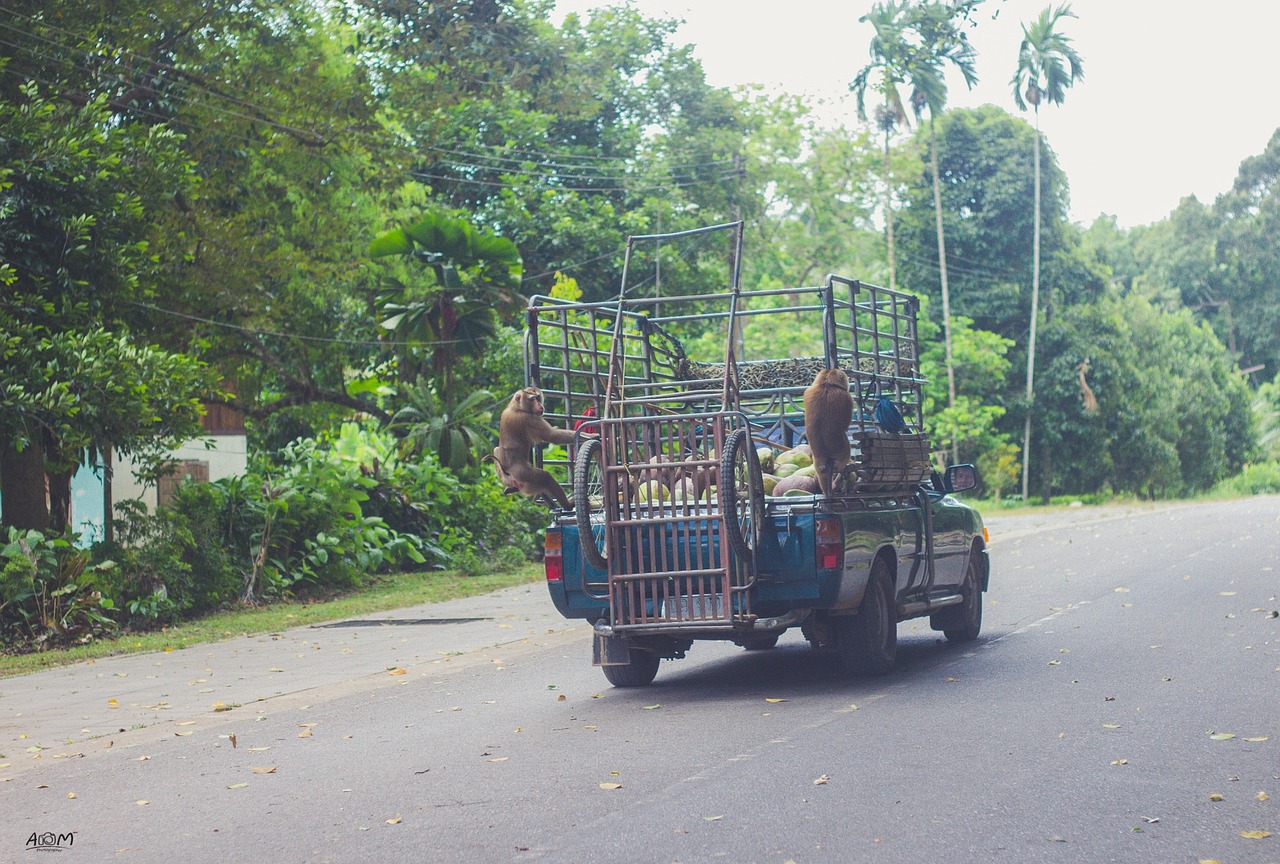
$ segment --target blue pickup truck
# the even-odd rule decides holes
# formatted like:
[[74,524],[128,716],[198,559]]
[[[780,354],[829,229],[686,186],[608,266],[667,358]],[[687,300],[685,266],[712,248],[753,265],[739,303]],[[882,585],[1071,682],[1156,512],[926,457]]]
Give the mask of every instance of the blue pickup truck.
[[[629,296],[626,285],[614,301],[587,304],[534,296],[526,312],[526,381],[543,390],[548,419],[579,430],[574,446],[536,454],[543,466],[562,477],[574,507],[555,513],[545,539],[545,568],[550,597],[562,615],[593,624],[593,661],[615,687],[648,686],[662,660],[683,658],[696,640],[728,640],[750,651],[772,648],[787,629],[798,627],[816,649],[833,652],[850,672],[875,675],[890,672],[895,661],[897,622],[925,617],[952,642],[978,638],[989,574],[987,538],[979,513],[954,497],[978,483],[972,465],[935,469],[923,426],[915,297],[836,276],[813,288],[742,291],[734,273],[725,292],[684,296]],[[826,496],[807,477],[802,393],[822,368],[844,369],[856,407],[848,432],[850,464]],[[784,327],[811,346],[812,356],[752,358],[750,337]],[[871,405],[892,402],[897,429],[884,429]],[[703,359],[692,346],[714,344],[720,335],[725,353]],[[628,263],[635,244],[654,237],[629,239]],[[668,243],[696,232],[658,237]]]

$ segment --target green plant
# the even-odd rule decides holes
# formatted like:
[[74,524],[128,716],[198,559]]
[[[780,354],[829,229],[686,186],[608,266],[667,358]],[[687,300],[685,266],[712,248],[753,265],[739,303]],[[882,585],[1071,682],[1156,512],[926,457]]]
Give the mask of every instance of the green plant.
[[101,577],[115,568],[115,563],[107,561],[91,566],[89,551],[75,548],[75,533],[49,537],[38,531],[9,528],[5,544],[0,550],[0,621],[4,633],[16,635],[22,647],[39,648],[77,640],[86,641],[116,625],[110,616],[115,602],[102,594],[99,585]]

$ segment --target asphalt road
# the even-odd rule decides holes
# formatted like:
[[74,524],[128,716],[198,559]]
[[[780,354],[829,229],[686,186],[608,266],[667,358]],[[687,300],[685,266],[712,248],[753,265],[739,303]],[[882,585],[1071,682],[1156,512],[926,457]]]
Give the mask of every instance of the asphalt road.
[[0,682],[0,861],[32,861],[31,835],[53,837],[63,861],[480,862],[1076,862],[1277,864],[1280,853],[1280,497],[991,519],[993,572],[982,639],[963,647],[947,645],[921,621],[901,624],[898,668],[885,679],[848,679],[791,633],[771,652],[752,652],[714,643],[697,643],[686,660],[666,663],[649,689],[613,690],[589,661],[589,630],[560,620],[537,588],[383,616],[402,625],[314,628],[147,657],[120,658]]

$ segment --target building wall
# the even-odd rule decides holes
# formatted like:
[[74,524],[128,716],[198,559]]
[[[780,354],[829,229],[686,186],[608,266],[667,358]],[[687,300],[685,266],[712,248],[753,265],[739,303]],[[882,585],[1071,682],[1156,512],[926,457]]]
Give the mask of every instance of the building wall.
[[[180,462],[190,461],[207,463],[208,468],[208,479],[212,481],[245,473],[247,469],[247,437],[243,434],[213,434],[204,439],[189,442],[172,451],[174,460]],[[129,459],[121,457],[113,465],[112,495],[113,503],[131,499],[144,501],[149,510],[154,510],[158,503],[158,492],[155,484],[143,486],[133,477],[133,466]],[[211,440],[214,444],[213,449],[205,449],[204,440]]]

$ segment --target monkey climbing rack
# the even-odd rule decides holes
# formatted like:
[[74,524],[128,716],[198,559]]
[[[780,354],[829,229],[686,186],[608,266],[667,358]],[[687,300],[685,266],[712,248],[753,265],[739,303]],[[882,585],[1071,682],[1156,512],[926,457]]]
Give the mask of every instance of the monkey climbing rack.
[[[767,500],[756,445],[791,447],[804,441],[803,392],[821,368],[839,367],[847,373],[858,408],[849,431],[854,473],[845,496],[869,498],[904,490],[928,476],[928,448],[922,432],[922,388],[916,320],[918,301],[913,296],[833,275],[817,287],[742,291],[740,282],[744,225],[738,222],[685,232],[628,238],[620,292],[611,300],[585,303],[535,295],[526,310],[526,383],[543,389],[548,422],[579,430],[574,457],[554,447],[540,456],[542,465],[565,482],[575,504],[572,520],[578,525],[589,591],[609,603],[613,629],[688,628],[691,632],[748,626],[754,617],[750,600]],[[659,277],[633,282],[639,257],[661,267],[661,249],[728,236],[727,288],[703,293],[662,295]],[[883,398],[904,418],[900,432],[881,429],[871,408]],[[792,355],[781,359],[766,354],[776,345]]]

